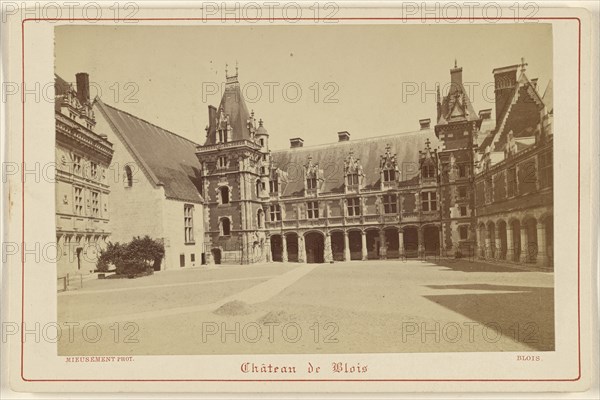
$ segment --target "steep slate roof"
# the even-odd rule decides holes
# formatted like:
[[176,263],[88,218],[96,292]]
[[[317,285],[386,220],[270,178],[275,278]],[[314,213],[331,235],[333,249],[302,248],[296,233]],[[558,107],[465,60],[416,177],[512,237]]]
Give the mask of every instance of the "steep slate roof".
[[552,113],[553,111],[553,81],[549,80],[545,91],[542,97],[542,99],[547,108],[547,112]]
[[340,142],[330,144],[282,150],[272,152],[272,158],[276,166],[286,173],[287,177],[282,177],[281,192],[282,196],[295,196],[302,195],[304,190],[304,167],[308,162],[308,157],[312,156],[312,163],[318,163],[323,181],[320,187],[320,193],[342,193],[344,182],[344,162],[352,150],[355,157],[359,159],[365,175],[365,189],[378,188],[380,183],[380,159],[386,152],[386,145],[391,145],[390,151],[392,155],[396,154],[401,183],[406,185],[417,182],[419,167],[419,151],[425,150],[425,141],[429,138],[431,149],[439,148],[439,140],[432,129],[405,133]]
[[221,119],[222,113],[229,117],[229,124],[232,129],[231,141],[246,139],[250,140],[251,136],[250,131],[247,124],[250,117],[246,104],[241,92],[237,74],[234,76],[226,76],[227,79],[224,92],[219,106],[214,114],[209,111],[209,128],[206,141],[204,145],[216,144],[217,121]]
[[450,71],[458,75],[457,79],[451,82],[447,95],[443,99],[441,103],[441,112],[437,122],[438,125],[458,121],[473,121],[479,118],[473,107],[467,91],[462,82],[462,68],[455,68]]
[[96,104],[111,126],[116,134],[133,154],[154,185],[163,186],[167,198],[198,203],[203,201],[201,194],[201,165],[195,153],[197,144],[191,141],[126,112],[104,103],[100,99],[96,99]]

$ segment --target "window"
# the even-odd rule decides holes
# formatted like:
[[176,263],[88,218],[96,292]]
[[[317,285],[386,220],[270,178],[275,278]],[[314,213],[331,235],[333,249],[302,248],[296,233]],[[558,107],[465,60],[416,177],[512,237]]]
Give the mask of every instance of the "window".
[[308,190],[312,190],[317,188],[317,181],[316,177],[312,177],[307,179],[307,188]]
[[256,192],[256,196],[259,197],[260,197],[262,185],[260,180],[256,180],[256,184],[255,186]]
[[468,238],[468,232],[469,228],[467,225],[463,225],[458,227],[460,240],[467,240]]
[[269,185],[270,189],[270,193],[277,193],[278,191],[278,182],[275,178],[275,180],[270,180]]
[[180,254],[180,267],[185,267],[185,254]]
[[225,143],[228,141],[227,132],[226,130],[222,129],[218,131],[219,135],[219,142],[221,143]]
[[319,202],[313,201],[307,203],[307,217],[310,219],[315,219],[319,218],[319,214],[318,203]]
[[270,220],[273,221],[281,221],[281,210],[280,205],[276,204],[277,205],[271,205],[270,208]]
[[268,159],[268,154],[266,153],[265,152],[262,156],[262,160],[266,162]]
[[227,204],[230,202],[229,189],[227,186],[223,186],[219,188],[220,192],[220,196],[221,204]]
[[125,187],[132,187],[133,181],[133,174],[132,169],[130,165],[126,165],[125,168]]
[[468,172],[467,165],[463,164],[459,164],[458,167],[458,176],[461,178],[463,178],[468,176]]
[[263,138],[262,138],[258,141],[260,142],[260,146],[263,147],[264,147],[265,143],[265,142]]
[[516,169],[514,166],[513,168],[509,168],[507,172],[507,196],[509,197],[513,197],[516,195],[517,189],[517,176]]
[[347,199],[347,204],[348,216],[359,216],[360,214],[360,199],[358,198],[351,198]]
[[80,187],[75,186],[74,189],[74,213],[77,215],[83,215],[83,189]]
[[422,170],[422,178],[434,178],[435,176],[435,168],[433,165],[429,164],[427,165],[423,165]]
[[397,197],[394,193],[389,195],[384,195],[383,197],[384,213],[387,214],[396,214],[397,212]]
[[185,243],[194,243],[193,226],[193,216],[194,206],[185,204],[184,207],[184,231]]
[[460,206],[460,216],[467,216],[467,207],[465,206]]
[[391,182],[395,181],[395,172],[397,172],[393,169],[386,169],[383,171],[384,181],[385,182]]
[[436,211],[437,209],[436,192],[422,192],[421,194],[422,206],[422,211],[427,212],[432,211]]
[[227,160],[226,156],[219,156],[218,159],[218,168],[226,168],[227,166]]
[[190,257],[190,261],[193,262],[195,262],[195,253],[191,253]]
[[493,183],[492,178],[491,176],[486,178],[485,183],[485,199],[486,203],[491,203],[493,200]]
[[95,191],[91,191],[91,202],[92,212],[92,216],[97,217],[99,217],[99,192]]
[[224,217],[220,219],[221,231],[221,236],[230,236],[231,232],[231,224],[229,218]]
[[459,196],[459,198],[463,199],[467,197],[467,188],[463,186],[462,186],[458,188]]
[[349,186],[354,186],[359,184],[359,177],[357,173],[352,173],[347,175],[348,183]]
[[97,179],[98,173],[98,166],[96,163],[92,162],[90,162],[90,177],[93,179]]
[[260,169],[260,173],[261,175],[265,175],[266,173],[266,168],[263,166],[261,166]]
[[74,154],[73,157],[73,174],[80,175],[81,175],[82,169],[82,158],[80,155]]
[[553,180],[553,168],[552,151],[546,151],[539,155],[538,158],[540,182],[540,188],[544,188],[552,186]]

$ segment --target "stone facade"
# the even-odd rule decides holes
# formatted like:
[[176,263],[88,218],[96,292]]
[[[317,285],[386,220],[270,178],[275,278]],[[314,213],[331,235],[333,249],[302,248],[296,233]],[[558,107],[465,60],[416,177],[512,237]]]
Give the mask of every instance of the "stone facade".
[[109,221],[111,216],[109,169],[113,153],[112,144],[101,129],[97,129],[95,114],[89,96],[89,79],[86,73],[79,73],[76,78],[77,88],[57,76],[55,81],[56,95],[55,103],[56,159],[56,226],[57,248],[57,272],[59,277],[85,275],[94,271],[98,252],[104,247],[111,232]]

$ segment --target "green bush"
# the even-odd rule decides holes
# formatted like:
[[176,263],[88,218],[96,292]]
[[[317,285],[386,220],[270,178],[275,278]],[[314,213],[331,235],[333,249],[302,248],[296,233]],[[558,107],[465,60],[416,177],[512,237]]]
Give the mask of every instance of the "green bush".
[[107,272],[114,266],[117,275],[135,276],[147,273],[154,270],[154,266],[160,264],[165,252],[162,241],[152,239],[148,236],[142,237],[134,237],[131,242],[123,244],[109,242],[106,249],[101,251],[97,264],[97,270],[101,272]]

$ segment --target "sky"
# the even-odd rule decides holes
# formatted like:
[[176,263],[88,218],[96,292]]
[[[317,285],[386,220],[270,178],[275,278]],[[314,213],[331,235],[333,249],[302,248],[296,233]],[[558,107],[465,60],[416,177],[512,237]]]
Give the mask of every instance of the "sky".
[[338,131],[349,131],[353,139],[419,130],[419,119],[431,118],[433,127],[436,117],[435,86],[447,87],[454,62],[463,69],[463,78],[476,111],[493,107],[493,69],[521,63],[522,56],[527,64],[526,73],[529,78],[537,78],[542,93],[552,76],[552,25],[538,23],[520,24],[431,24],[334,25],[168,26],[109,26],[67,25],[55,27],[55,72],[68,82],[74,82],[76,72],[87,72],[90,77],[92,95],[99,95],[103,101],[198,143],[204,144],[209,105],[219,106],[226,65],[232,75],[237,62],[240,83],[248,108],[255,111],[256,119],[262,118],[269,133],[271,149],[289,148],[289,138],[302,137],[306,146],[336,142]]

